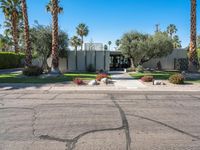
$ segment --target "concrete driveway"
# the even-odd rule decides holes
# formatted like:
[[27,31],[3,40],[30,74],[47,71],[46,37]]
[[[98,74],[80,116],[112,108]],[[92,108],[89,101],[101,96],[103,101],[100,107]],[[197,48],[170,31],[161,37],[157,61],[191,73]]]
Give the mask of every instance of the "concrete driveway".
[[72,92],[40,90],[0,90],[0,150],[200,150],[200,93],[184,92],[158,92],[107,92],[89,91],[85,92],[76,91]]

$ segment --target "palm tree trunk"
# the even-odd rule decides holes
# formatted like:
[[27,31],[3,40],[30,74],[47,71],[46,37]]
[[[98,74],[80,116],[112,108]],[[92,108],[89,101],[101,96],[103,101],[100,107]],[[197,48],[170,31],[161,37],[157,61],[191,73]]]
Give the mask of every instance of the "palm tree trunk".
[[78,71],[78,60],[77,51],[77,47],[75,47],[75,59],[76,71]]
[[59,68],[59,61],[58,46],[58,0],[51,0],[52,2],[53,9],[52,10],[52,17],[53,21],[52,28],[52,73],[60,74],[58,73],[60,73]]
[[26,66],[30,66],[32,65],[32,61],[31,46],[30,41],[29,28],[29,24],[27,12],[27,7],[26,0],[22,0],[22,9],[24,24],[24,30],[25,46],[25,55],[26,53],[25,64]]
[[81,43],[82,41],[81,46],[81,52],[83,50],[83,46],[84,40],[82,35],[81,38]]
[[12,20],[11,18],[12,22],[12,32],[14,47],[15,53],[19,53],[18,40],[18,34],[17,23],[17,19],[14,13],[12,16]]
[[189,57],[189,71],[192,72],[196,72],[198,69],[198,63],[197,54],[196,39],[196,34],[197,36],[196,31],[197,33],[196,28],[196,0],[191,0],[191,31],[190,42]]

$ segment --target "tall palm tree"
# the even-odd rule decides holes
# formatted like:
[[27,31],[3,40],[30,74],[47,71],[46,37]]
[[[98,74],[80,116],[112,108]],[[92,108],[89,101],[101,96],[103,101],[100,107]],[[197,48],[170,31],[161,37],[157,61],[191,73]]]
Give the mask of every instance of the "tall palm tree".
[[87,25],[83,23],[79,24],[77,28],[76,27],[77,33],[81,38],[82,42],[81,46],[81,50],[83,50],[84,38],[85,37],[89,34],[89,30]]
[[73,36],[70,40],[70,42],[71,46],[75,48],[75,60],[76,66],[76,70],[78,70],[78,68],[77,61],[78,61],[77,57],[77,53],[78,47],[82,45],[82,41],[79,37],[75,36]]
[[169,37],[173,38],[173,34],[175,34],[178,30],[176,26],[177,25],[171,24],[167,27],[167,33],[171,36]]
[[116,41],[115,43],[117,47],[117,51],[120,45],[120,40],[118,40],[120,39],[116,40]]
[[23,21],[24,23],[24,31],[25,47],[25,54],[26,52],[25,64],[26,66],[30,66],[32,65],[32,61],[31,46],[30,41],[29,26],[29,22],[28,18],[27,7],[26,0],[21,0],[22,6]]
[[181,42],[178,35],[175,35],[173,38],[173,44],[175,49],[180,48],[182,47]]
[[59,68],[59,60],[58,43],[58,14],[62,12],[63,10],[64,9],[58,6],[60,5],[58,5],[60,1],[58,0],[51,0],[47,6],[46,7],[47,11],[50,12],[51,12],[52,16],[52,70],[51,68],[52,73],[58,74],[60,73]]
[[109,41],[108,40],[109,50],[111,50],[111,47],[112,43],[113,42]]
[[192,72],[196,72],[198,69],[198,65],[197,50],[197,46],[196,42],[197,36],[196,21],[197,21],[196,18],[196,4],[197,6],[196,0],[191,0],[191,26],[190,41],[189,56],[189,71]]
[[10,23],[11,27],[11,31],[14,45],[15,52],[18,53],[19,51],[19,47],[18,43],[19,39],[19,31],[18,26],[22,17],[21,4],[20,6],[21,2],[20,0],[0,0],[1,5],[0,8],[2,9],[5,16],[6,21]]

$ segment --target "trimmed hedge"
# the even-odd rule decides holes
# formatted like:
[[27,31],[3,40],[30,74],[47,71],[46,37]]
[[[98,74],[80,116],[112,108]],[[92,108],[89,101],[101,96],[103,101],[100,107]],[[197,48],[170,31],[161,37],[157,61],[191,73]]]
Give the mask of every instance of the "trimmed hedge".
[[0,52],[0,69],[5,69],[16,68],[23,67],[23,61],[22,61],[25,57],[25,55],[20,53],[18,54],[17,54],[13,52]]
[[42,74],[43,73],[43,69],[37,66],[32,66],[28,67],[23,70],[23,74],[27,76],[38,76]]

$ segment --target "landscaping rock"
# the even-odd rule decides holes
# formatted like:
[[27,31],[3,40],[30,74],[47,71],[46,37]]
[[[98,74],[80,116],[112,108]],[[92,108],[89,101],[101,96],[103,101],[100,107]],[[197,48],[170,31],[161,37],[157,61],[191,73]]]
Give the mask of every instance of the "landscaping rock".
[[101,79],[101,82],[105,84],[108,84],[108,78],[105,78]]
[[93,80],[89,82],[88,85],[92,86],[97,85],[98,85],[97,81],[95,80]]

